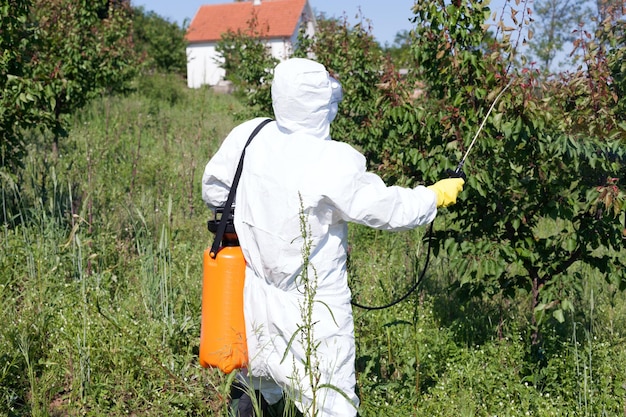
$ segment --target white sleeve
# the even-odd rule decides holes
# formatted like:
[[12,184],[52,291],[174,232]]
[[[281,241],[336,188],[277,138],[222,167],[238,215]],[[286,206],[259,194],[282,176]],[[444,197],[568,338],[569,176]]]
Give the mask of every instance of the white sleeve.
[[437,214],[436,199],[435,193],[423,186],[419,186],[413,189],[396,186],[386,186],[378,176],[372,173],[364,173],[355,188],[350,199],[342,201],[346,220],[367,225],[376,229],[389,230],[406,230],[432,222]]
[[366,172],[365,158],[355,150],[351,152],[344,152],[340,159],[332,165],[336,168],[327,173],[333,176],[326,181],[336,184],[327,196],[341,213],[344,220],[362,224],[378,229],[387,230],[406,230],[432,222],[437,214],[436,199],[435,193],[423,186],[418,186],[412,189],[396,186],[387,186],[377,174]]

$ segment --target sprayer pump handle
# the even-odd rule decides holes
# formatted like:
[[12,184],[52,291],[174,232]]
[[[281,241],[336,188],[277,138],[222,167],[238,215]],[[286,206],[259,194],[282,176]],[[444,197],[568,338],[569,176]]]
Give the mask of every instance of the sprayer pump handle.
[[467,179],[466,175],[464,172],[461,168],[457,168],[456,170],[452,170],[450,169],[446,170],[446,175],[447,173],[448,178],[462,178],[465,182]]

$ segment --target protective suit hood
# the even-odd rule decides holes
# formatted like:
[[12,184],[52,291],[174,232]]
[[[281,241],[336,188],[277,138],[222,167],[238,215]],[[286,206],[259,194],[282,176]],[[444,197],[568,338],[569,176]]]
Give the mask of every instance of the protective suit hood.
[[301,58],[293,58],[278,64],[275,68],[271,91],[275,118],[280,130],[289,133],[305,133],[323,139],[329,139],[330,123],[337,112],[337,106],[342,97],[341,87],[339,83],[331,77],[323,65],[312,60]]

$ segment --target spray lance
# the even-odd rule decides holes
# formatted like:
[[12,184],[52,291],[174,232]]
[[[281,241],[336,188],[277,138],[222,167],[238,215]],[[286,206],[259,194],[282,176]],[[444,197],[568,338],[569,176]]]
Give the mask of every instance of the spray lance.
[[[502,95],[510,86],[513,80],[511,80],[498,94],[492,103],[481,123],[465,153],[455,169],[456,170],[447,170],[447,174],[449,178],[461,178],[466,179],[466,176],[462,169],[466,161],[468,156],[492,111]],[[407,298],[412,294],[422,281],[426,272],[430,258],[431,250],[431,246],[429,242],[428,246],[426,258],[423,268],[417,279],[409,290],[404,295],[393,301],[387,304],[379,306],[365,306],[353,300],[352,303],[353,306],[367,310],[379,310],[391,307],[401,302]],[[428,241],[430,241],[432,234],[432,222],[428,231]]]
[[447,171],[449,176],[453,178],[464,178],[465,180],[465,175],[462,169],[469,154],[475,143],[485,124],[493,109],[497,103],[504,92],[511,86],[512,79],[500,92],[496,97],[492,103],[481,123],[464,155],[454,171],[450,170]]

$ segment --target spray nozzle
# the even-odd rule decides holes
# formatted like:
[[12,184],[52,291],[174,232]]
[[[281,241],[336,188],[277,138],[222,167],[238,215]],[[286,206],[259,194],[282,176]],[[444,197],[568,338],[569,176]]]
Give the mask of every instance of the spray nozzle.
[[448,178],[462,178],[465,182],[467,179],[466,175],[462,169],[463,163],[459,163],[455,170],[449,169],[446,170],[446,174]]

